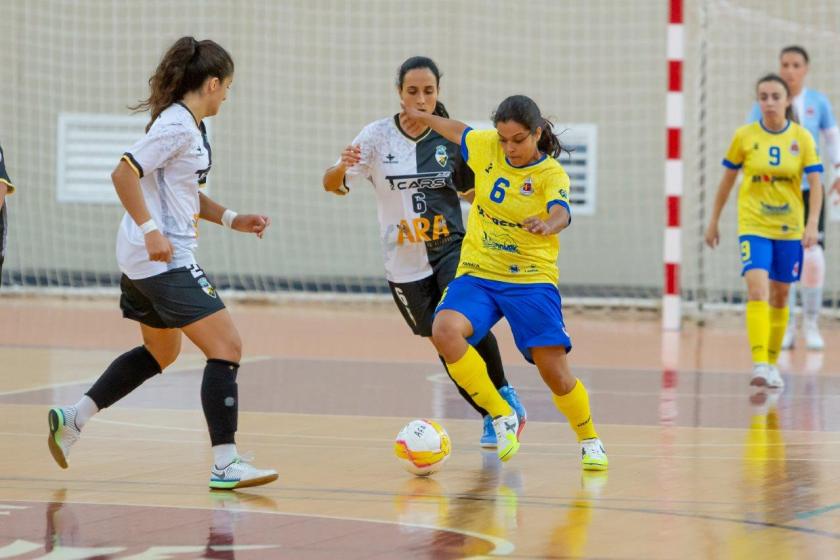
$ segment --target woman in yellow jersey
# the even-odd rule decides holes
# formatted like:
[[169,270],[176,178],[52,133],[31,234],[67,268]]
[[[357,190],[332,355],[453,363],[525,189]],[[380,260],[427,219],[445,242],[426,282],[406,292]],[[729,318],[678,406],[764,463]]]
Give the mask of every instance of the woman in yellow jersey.
[[559,241],[556,235],[570,224],[569,177],[556,159],[563,149],[537,105],[529,98],[518,94],[503,100],[492,117],[496,130],[474,131],[463,123],[407,107],[408,117],[427,125],[446,138],[460,145],[462,156],[475,173],[475,198],[470,213],[456,279],[449,284],[438,307],[432,334],[434,344],[446,361],[452,378],[494,417],[498,457],[505,462],[518,451],[520,425],[516,415],[489,380],[486,365],[473,346],[503,317],[507,318],[519,349],[528,361],[535,364],[552,392],[556,406],[565,415],[581,442],[584,470],[606,470],[607,457],[592,423],[586,388],[571,373],[565,357],[572,345],[565,329],[557,285]]
[[[759,80],[756,87],[758,101],[762,115],[759,121],[741,127],[736,131],[723,163],[726,169],[718,189],[710,221],[705,234],[705,241],[712,249],[719,244],[719,219],[739,172],[743,167],[743,177],[738,194],[738,229],[744,278],[747,286],[746,322],[754,367],[750,385],[782,389],[784,383],[776,364],[789,317],[788,298],[790,284],[799,279],[803,257],[803,249],[813,246],[818,241],[818,225],[823,196],[820,174],[823,170],[811,132],[793,121],[792,99],[786,82],[778,75],[769,74]],[[803,173],[810,186],[809,203],[812,210],[805,225],[802,195],[800,189]]]

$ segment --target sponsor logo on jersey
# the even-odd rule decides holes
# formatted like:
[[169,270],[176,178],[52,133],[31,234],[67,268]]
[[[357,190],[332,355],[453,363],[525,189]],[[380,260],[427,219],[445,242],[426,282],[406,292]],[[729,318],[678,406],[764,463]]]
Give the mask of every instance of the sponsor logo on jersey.
[[788,176],[776,175],[768,175],[765,174],[761,175],[755,175],[751,178],[753,183],[761,183],[761,182],[773,184],[778,183],[790,183],[793,181],[793,177]]
[[507,227],[522,228],[522,225],[514,222],[510,222],[503,219],[497,218],[488,213],[481,205],[477,205],[476,210],[477,208],[478,215],[491,221],[494,225],[502,227]]
[[396,157],[389,153],[388,153],[382,163],[387,164],[395,164],[399,163],[396,159]]
[[559,194],[562,199],[567,200],[568,198],[568,191],[565,189],[559,189]]
[[440,172],[427,172],[408,175],[390,176],[386,176],[386,180],[390,183],[391,190],[407,190],[423,188],[430,189],[446,188],[450,186],[451,182],[451,171],[442,171]]
[[794,139],[791,144],[789,149],[791,154],[795,156],[799,155],[800,150],[798,142]]
[[514,274],[516,274],[520,272],[520,269],[518,265],[514,264],[513,264],[509,266],[509,271]]
[[489,174],[492,170],[493,166],[493,162],[491,162],[485,169],[485,173]]
[[526,267],[525,272],[528,273],[538,273],[539,271],[538,265],[530,264]]
[[445,217],[439,214],[431,220],[424,217],[417,217],[410,221],[403,219],[396,225],[397,233],[397,245],[402,245],[406,243],[413,243],[432,242],[449,236],[450,232]]
[[440,145],[436,147],[435,156],[436,160],[441,167],[445,167],[448,160],[448,154],[445,145]]
[[497,237],[492,237],[486,232],[484,232],[482,242],[483,246],[488,249],[512,253],[519,253],[518,246],[511,236],[506,234],[500,235]]
[[459,263],[459,267],[461,267],[473,269],[480,269],[480,265],[476,263],[474,263],[467,261],[463,261],[463,260]]
[[522,195],[529,196],[533,194],[533,183],[531,178],[529,175],[524,181],[520,188],[520,192]]
[[[762,214],[767,215],[782,215],[789,214],[791,211],[790,205],[786,203],[782,205],[771,205],[761,201],[761,208]],[[786,224],[783,229],[787,228]]]

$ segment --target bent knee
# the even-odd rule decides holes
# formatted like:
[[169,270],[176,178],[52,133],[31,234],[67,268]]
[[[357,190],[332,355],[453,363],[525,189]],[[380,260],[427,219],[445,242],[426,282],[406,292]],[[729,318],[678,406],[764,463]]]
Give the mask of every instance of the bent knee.
[[147,344],[146,343],[146,348],[153,357],[154,357],[161,369],[162,372],[173,363],[175,362],[180,353],[180,344],[176,347],[156,348]]

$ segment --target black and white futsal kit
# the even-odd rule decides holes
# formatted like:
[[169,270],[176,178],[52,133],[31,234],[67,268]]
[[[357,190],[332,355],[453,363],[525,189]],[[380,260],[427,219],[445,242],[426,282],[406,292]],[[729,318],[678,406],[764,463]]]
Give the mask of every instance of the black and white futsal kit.
[[145,235],[127,212],[124,216],[118,232],[116,253],[119,267],[122,272],[121,285],[122,296],[120,303],[124,316],[155,328],[180,328],[222,309],[224,305],[215,289],[195,260],[200,208],[199,189],[205,182],[211,166],[211,152],[203,123],[198,124],[187,107],[176,102],[161,113],[144,137],[125,152],[123,158],[139,176],[144,200],[154,222],[173,247],[172,261],[168,263],[150,261],[145,244]]
[[366,178],[373,186],[377,201],[381,248],[383,252],[386,276],[395,302],[415,334],[430,337],[434,310],[444,289],[454,277],[459,260],[461,243],[465,232],[458,193],[473,189],[473,173],[461,158],[459,147],[430,129],[417,138],[410,137],[400,127],[398,115],[376,121],[365,127],[352,143],[361,147],[361,161],[347,171],[347,177]]

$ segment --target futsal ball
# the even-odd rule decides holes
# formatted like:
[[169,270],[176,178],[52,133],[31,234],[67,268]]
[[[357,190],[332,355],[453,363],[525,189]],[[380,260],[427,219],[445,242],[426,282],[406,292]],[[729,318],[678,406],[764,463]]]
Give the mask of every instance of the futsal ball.
[[438,472],[450,454],[451,446],[450,438],[444,428],[436,422],[423,419],[418,419],[410,422],[398,433],[394,447],[395,454],[405,469],[418,476],[425,476]]

